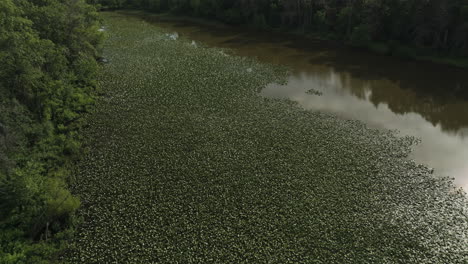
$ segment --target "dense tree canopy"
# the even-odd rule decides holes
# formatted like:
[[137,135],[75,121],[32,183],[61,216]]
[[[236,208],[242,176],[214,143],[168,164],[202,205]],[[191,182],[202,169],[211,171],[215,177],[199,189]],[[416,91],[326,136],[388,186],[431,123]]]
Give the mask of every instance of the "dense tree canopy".
[[93,92],[96,88],[97,54],[96,48],[102,39],[102,34],[98,30],[98,15],[94,7],[81,0],[64,1],[58,0],[1,0],[0,5],[0,118],[0,263],[40,263],[43,255],[49,255],[57,245],[49,243],[31,243],[32,240],[49,240],[52,235],[62,232],[72,219],[71,216],[81,202],[69,192],[67,185],[69,177],[68,165],[80,150],[77,132],[80,122],[80,113],[86,111],[93,101]]
[[[468,0],[333,0],[329,1],[317,0],[167,0],[94,0],[107,8],[114,8],[131,7],[154,11],[172,11],[186,14],[218,19],[228,23],[239,24],[253,24],[258,27],[298,29],[307,32],[318,33],[328,38],[341,40],[359,45],[374,43],[374,48],[390,53],[424,52],[428,51],[448,55],[468,55]],[[414,48],[409,51],[408,47]]]

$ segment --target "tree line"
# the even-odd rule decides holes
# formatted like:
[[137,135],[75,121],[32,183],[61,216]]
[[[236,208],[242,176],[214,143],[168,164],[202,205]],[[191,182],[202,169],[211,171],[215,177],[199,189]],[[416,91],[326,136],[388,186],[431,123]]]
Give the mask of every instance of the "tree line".
[[94,100],[97,85],[98,57],[98,47],[104,37],[99,30],[99,18],[95,7],[81,0],[0,0],[0,203],[0,263],[49,263],[48,258],[61,248],[63,239],[70,235],[75,218],[73,216],[80,203],[79,199],[71,194],[69,186],[72,161],[80,156],[81,149],[78,131],[82,124],[82,113],[88,111]]
[[327,38],[346,42],[356,45],[368,46],[373,49],[385,53],[398,53],[406,55],[440,54],[454,56],[468,56],[468,0],[314,0],[94,0],[94,2],[107,9],[128,8],[135,8],[158,12],[165,12],[169,11],[183,14],[217,19],[230,24],[248,24],[261,28],[299,30],[303,32],[315,33]]

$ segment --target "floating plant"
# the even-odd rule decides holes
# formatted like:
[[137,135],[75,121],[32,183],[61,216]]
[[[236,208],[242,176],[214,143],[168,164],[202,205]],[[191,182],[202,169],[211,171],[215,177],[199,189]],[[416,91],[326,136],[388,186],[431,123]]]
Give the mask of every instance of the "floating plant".
[[304,110],[289,101],[262,98],[256,92],[271,82],[283,83],[286,75],[285,69],[259,63],[253,59],[226,55],[222,50],[202,47],[195,49],[190,46],[190,40],[168,41],[163,30],[154,25],[116,13],[104,13],[109,35],[103,56],[113,62],[103,65],[100,80],[101,86],[107,96],[99,101],[96,111],[89,116],[85,137],[89,150],[78,166],[73,191],[81,197],[80,215],[84,220],[64,260],[70,263],[425,263],[467,263],[468,227],[467,199],[463,192],[455,190],[450,180],[433,177],[430,170],[407,159],[415,138],[397,138],[393,132],[370,129],[359,121],[347,120],[328,114]]
[[307,90],[306,93],[307,94],[320,96],[324,94],[320,91],[312,88],[312,89]]

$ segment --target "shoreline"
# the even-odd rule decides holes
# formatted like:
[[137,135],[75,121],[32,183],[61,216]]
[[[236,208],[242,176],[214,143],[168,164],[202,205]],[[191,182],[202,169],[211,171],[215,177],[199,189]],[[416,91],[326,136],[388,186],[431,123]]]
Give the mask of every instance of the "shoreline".
[[[141,10],[124,9],[113,11],[103,11],[106,12],[114,12],[131,15],[150,17],[165,22],[187,22],[205,26],[220,27],[225,27],[231,30],[239,30],[251,32],[269,33],[276,34],[281,34],[288,38],[301,38],[307,41],[322,41],[331,45],[337,48],[343,48],[358,51],[362,50],[370,54],[378,55],[390,58],[399,59],[403,61],[413,61],[463,69],[468,69],[468,58],[462,59],[450,56],[442,56],[434,54],[419,55],[403,54],[399,54],[390,53],[390,49],[386,43],[371,42],[360,44],[329,39],[325,36],[311,32],[303,32],[299,30],[283,29],[260,29],[247,25],[231,25],[215,20],[198,17],[168,13],[153,13]],[[406,46],[401,46],[400,49],[408,51],[416,48]]]

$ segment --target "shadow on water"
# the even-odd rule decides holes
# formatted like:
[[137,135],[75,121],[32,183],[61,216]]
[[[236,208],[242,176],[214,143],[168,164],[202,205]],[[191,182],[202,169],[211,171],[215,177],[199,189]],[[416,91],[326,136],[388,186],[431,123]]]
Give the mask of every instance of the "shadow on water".
[[[307,109],[331,112],[344,117],[362,120],[371,127],[399,130],[402,135],[412,135],[422,139],[422,143],[416,146],[411,158],[435,168],[438,174],[454,176],[457,185],[468,189],[468,125],[468,70],[425,62],[412,61],[370,53],[329,41],[311,40],[295,35],[260,32],[248,29],[236,28],[220,25],[204,25],[193,22],[181,21],[162,21],[154,16],[140,16],[146,21],[156,23],[167,30],[174,31],[185,37],[208,46],[228,48],[236,55],[256,57],[263,62],[288,66],[292,69],[287,85],[271,84],[260,92],[263,96],[279,98],[289,98]],[[310,88],[319,91],[321,96],[307,93]]]

